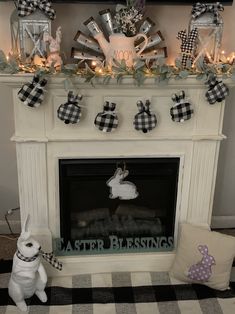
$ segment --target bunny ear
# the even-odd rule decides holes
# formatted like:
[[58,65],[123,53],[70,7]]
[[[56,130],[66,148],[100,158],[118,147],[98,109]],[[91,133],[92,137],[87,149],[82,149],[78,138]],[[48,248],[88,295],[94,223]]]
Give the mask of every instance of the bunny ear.
[[199,244],[198,249],[202,255],[207,255],[208,253],[208,247],[205,245],[200,245]]
[[114,177],[118,177],[118,176],[122,175],[122,169],[121,168],[117,168],[115,172]]
[[28,230],[28,225],[30,217],[29,213],[26,218],[24,224],[23,222],[22,230],[20,235],[20,239],[25,240],[26,240],[30,237],[31,233]]
[[126,177],[129,175],[129,171],[127,170],[126,170],[122,173],[124,179]]
[[177,94],[173,94],[172,97],[171,97],[174,102],[177,102],[178,101],[178,97]]
[[143,111],[144,109],[144,105],[142,101],[140,100],[138,101],[137,102],[137,106],[139,110],[139,111]]

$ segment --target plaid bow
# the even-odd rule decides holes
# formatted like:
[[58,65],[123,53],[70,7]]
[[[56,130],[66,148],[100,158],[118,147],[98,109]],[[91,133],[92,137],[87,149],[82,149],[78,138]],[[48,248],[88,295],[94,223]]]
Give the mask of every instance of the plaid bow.
[[191,104],[185,99],[185,93],[186,92],[182,91],[180,93],[172,95],[172,99],[175,103],[171,109],[170,110],[171,117],[174,122],[183,122],[190,119],[193,115],[194,111]]
[[138,110],[139,108],[139,113],[135,115],[133,124],[136,130],[140,130],[144,133],[146,133],[150,131],[156,127],[157,123],[157,119],[155,114],[151,113],[150,108],[150,102],[148,99],[145,104],[145,106],[142,101],[138,101],[137,104]]
[[186,30],[178,32],[177,40],[178,39],[180,39],[182,42],[181,46],[182,60],[182,65],[184,69],[187,65],[187,60],[190,60],[191,64],[193,63],[193,59],[194,59],[193,53],[195,48],[195,44],[198,36],[198,31],[196,27],[189,32],[188,37],[186,31]]
[[63,104],[59,107],[57,111],[57,115],[60,120],[64,121],[65,124],[69,124],[70,123],[74,124],[79,122],[82,114],[80,106],[78,106],[78,101],[82,99],[82,96],[80,95],[76,95],[75,97],[72,91],[69,91],[68,95],[68,99],[67,103]]
[[18,3],[18,15],[21,17],[27,16],[31,14],[37,10],[35,9],[39,9],[41,10],[52,20],[54,20],[56,16],[55,10],[53,9],[50,1],[44,0],[19,0]]
[[103,108],[104,111],[99,113],[98,114],[95,119],[94,125],[101,131],[106,132],[110,132],[114,130],[118,127],[118,119],[117,115],[115,111],[116,104],[114,103],[109,103],[107,100]]
[[205,13],[213,13],[214,17],[213,23],[218,24],[220,20],[219,18],[220,16],[219,11],[223,11],[224,9],[223,5],[220,3],[219,2],[210,4],[209,3],[205,4],[199,2],[195,4],[194,3],[191,14],[193,19],[196,19]]
[[214,104],[214,103],[223,101],[229,93],[229,89],[222,81],[218,81],[216,75],[212,74],[214,75],[209,76],[208,80],[207,80],[206,84],[209,85],[209,89],[206,93],[206,95],[205,95],[207,100],[210,104]]
[[56,268],[56,269],[61,271],[62,269],[62,263],[58,261],[56,257],[53,254],[53,252],[49,253],[46,253],[41,250],[40,249],[40,253],[45,260],[49,263],[55,268]]

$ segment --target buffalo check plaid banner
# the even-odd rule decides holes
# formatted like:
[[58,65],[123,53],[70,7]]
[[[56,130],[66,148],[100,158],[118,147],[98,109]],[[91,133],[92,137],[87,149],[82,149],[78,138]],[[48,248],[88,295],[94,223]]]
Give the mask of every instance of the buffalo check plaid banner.
[[211,104],[215,104],[216,102],[220,102],[224,100],[229,93],[229,89],[226,84],[225,84],[221,81],[217,80],[217,76],[213,75],[209,77],[206,83],[208,86],[209,84],[209,89],[206,93],[206,98],[210,105]]
[[39,76],[35,75],[32,81],[27,83],[22,86],[18,93],[18,96],[21,101],[26,105],[30,107],[34,107],[36,108],[40,106],[43,101],[44,97],[44,88],[47,84],[47,80],[46,79],[40,80]]
[[60,105],[57,111],[57,115],[60,120],[64,121],[65,124],[70,124],[68,123],[74,124],[79,122],[81,118],[82,112],[81,113],[81,108],[78,104],[78,101],[82,99],[82,97],[81,95],[77,95],[75,96],[72,91],[69,91],[68,95],[68,99],[67,103]]
[[192,106],[185,98],[185,92],[182,90],[180,93],[172,95],[172,99],[175,103],[171,109],[170,110],[171,117],[173,121],[178,122],[183,122],[190,119],[193,115],[194,111]]
[[[42,314],[48,314],[61,313],[72,314],[76,313],[81,314],[213,314],[230,314],[234,313],[235,307],[235,282],[231,282],[231,290],[223,291],[217,291],[202,285],[195,285],[185,284],[170,278],[167,272],[136,272],[124,273],[113,273],[97,274],[79,275],[71,277],[60,277],[49,279],[46,291],[48,298],[47,303],[42,304],[36,296],[26,301],[29,307],[29,313]],[[0,274],[0,314],[19,313],[12,301],[8,295],[7,286],[10,275],[10,273]]]
[[135,115],[133,125],[134,123],[134,128],[139,131],[139,130],[144,132],[142,133],[146,133],[152,130],[156,127],[157,123],[157,119],[155,114],[153,114],[150,110],[150,102],[148,99],[145,104],[145,106],[142,101],[138,101],[137,104],[138,110],[139,108],[139,113]]
[[107,101],[106,101],[103,108],[103,112],[98,113],[98,114],[95,119],[94,124],[100,131],[107,132],[111,132],[115,130],[118,126],[118,118],[116,113],[115,112],[116,104],[114,103],[110,103]]

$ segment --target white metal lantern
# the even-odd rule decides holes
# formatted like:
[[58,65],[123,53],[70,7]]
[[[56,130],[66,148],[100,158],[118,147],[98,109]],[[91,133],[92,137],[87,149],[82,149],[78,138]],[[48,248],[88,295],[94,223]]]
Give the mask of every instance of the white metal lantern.
[[23,17],[18,17],[18,12],[16,9],[11,16],[11,30],[12,52],[13,54],[20,57],[23,60],[27,59],[30,60],[36,55],[41,57],[45,57],[46,51],[46,46],[43,40],[43,36],[45,32],[51,35],[51,21],[41,10],[37,10],[33,13],[27,16]]
[[196,18],[192,18],[189,27],[191,31],[194,27],[198,29],[198,42],[195,61],[201,56],[205,56],[209,62],[213,63],[217,63],[219,60],[220,51],[222,39],[223,29],[223,21],[221,16],[217,13],[216,19],[214,12],[207,12]]

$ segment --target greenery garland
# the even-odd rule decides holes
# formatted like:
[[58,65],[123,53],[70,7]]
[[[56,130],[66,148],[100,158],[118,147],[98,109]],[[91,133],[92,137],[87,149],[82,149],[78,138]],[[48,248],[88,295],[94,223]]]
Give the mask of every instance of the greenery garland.
[[60,74],[67,76],[65,83],[66,91],[71,83],[70,78],[75,77],[80,77],[84,79],[84,82],[89,82],[94,86],[98,78],[103,84],[107,84],[112,79],[116,79],[117,83],[121,83],[122,79],[127,76],[132,76],[138,86],[142,85],[147,78],[154,78],[156,84],[166,85],[173,77],[175,80],[184,79],[191,75],[196,76],[196,79],[206,81],[209,75],[214,74],[222,76],[222,79],[230,78],[235,81],[235,65],[227,63],[209,64],[204,62],[204,58],[199,58],[194,67],[189,61],[185,69],[182,66],[181,59],[175,59],[175,65],[167,65],[165,62],[165,58],[159,58],[150,65],[142,60],[138,60],[134,65],[133,68],[126,67],[125,61],[121,62],[115,61],[112,67],[112,71],[104,66],[101,68],[93,69],[85,63],[85,67],[81,69],[80,64],[70,64],[64,65],[59,69],[55,69],[53,65],[50,67],[43,67],[30,64],[23,64],[19,62],[19,60],[11,55],[7,58],[3,51],[0,50],[0,73],[7,74],[13,74],[32,73],[44,76],[52,76]]

